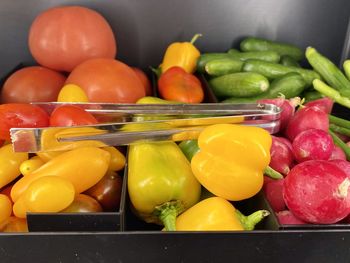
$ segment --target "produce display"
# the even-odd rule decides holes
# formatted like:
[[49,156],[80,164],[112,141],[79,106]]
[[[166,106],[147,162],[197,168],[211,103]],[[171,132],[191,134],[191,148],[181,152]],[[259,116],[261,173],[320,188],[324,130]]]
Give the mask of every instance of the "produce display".
[[[0,232],[28,232],[27,214],[48,213],[52,216],[69,213],[81,214],[90,213],[121,212],[121,200],[128,196],[126,204],[136,219],[144,223],[158,225],[160,231],[251,231],[268,217],[276,218],[280,225],[316,225],[348,224],[350,211],[350,121],[336,116],[332,113],[334,102],[350,109],[350,60],[345,61],[341,69],[314,47],[304,50],[291,44],[254,37],[243,38],[238,49],[229,47],[227,52],[202,54],[196,46],[196,41],[205,41],[205,36],[196,33],[191,41],[169,43],[158,66],[152,68],[154,84],[145,70],[116,59],[117,51],[117,39],[108,23],[101,14],[89,8],[76,6],[64,6],[45,10],[34,19],[29,31],[28,47],[37,65],[25,66],[11,74],[2,85],[0,112]],[[9,128],[73,127],[79,125],[81,130],[92,131],[95,127],[87,127],[115,121],[111,119],[92,114],[78,103],[178,104],[208,103],[205,93],[211,91],[221,103],[244,103],[273,104],[281,109],[279,133],[271,134],[259,127],[220,123],[204,127],[195,140],[148,142],[139,142],[125,147],[107,146],[97,141],[84,140],[69,143],[70,148],[59,148],[55,151],[30,153],[13,151]],[[253,211],[240,206],[246,200],[260,195],[268,201],[268,207],[255,206]],[[153,120],[177,118],[160,114],[137,114],[132,121],[150,121],[144,125],[152,125]],[[47,111],[34,102],[59,102],[52,111]],[[56,147],[59,142],[47,140],[42,142]]]

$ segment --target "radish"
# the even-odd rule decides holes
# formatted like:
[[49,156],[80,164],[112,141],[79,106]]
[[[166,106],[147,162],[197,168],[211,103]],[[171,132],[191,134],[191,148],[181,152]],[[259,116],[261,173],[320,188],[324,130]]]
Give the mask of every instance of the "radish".
[[280,179],[278,180],[272,180],[265,184],[263,189],[267,200],[273,210],[273,211],[278,212],[284,210],[286,207],[283,197],[283,183],[284,179]]
[[307,224],[307,223],[298,218],[292,213],[288,210],[282,210],[284,211],[277,212],[276,215],[278,220],[281,225],[300,225]]
[[329,125],[328,114],[318,108],[318,107],[313,106],[311,107],[305,107],[297,111],[291,119],[286,129],[285,133],[287,137],[292,142],[296,136],[300,133],[306,130],[311,129],[320,129],[326,131],[329,129]]
[[270,161],[270,167],[281,173],[285,175],[287,175],[293,162],[294,158],[291,143],[286,139],[282,137],[280,137],[272,136],[272,143],[270,151],[271,160]]
[[297,135],[294,140],[292,144],[294,154],[296,159],[299,163],[304,161],[311,160],[328,160],[331,156],[332,152],[334,148],[334,144],[332,138],[328,133],[323,130],[317,129],[310,129],[302,132]]
[[344,152],[340,147],[336,146],[333,149],[332,153],[331,154],[331,158],[330,156],[329,160],[346,160],[346,156]]
[[309,102],[304,105],[306,107],[310,107],[314,106],[317,107],[326,113],[329,114],[331,113],[333,107],[334,101],[328,97],[323,97],[325,98],[322,98],[315,100]]
[[330,160],[330,162],[336,164],[338,168],[339,168],[344,171],[344,172],[348,177],[350,180],[350,162],[349,162],[345,160],[336,159],[334,160]]
[[280,131],[283,131],[287,126],[289,122],[289,121],[294,114],[296,105],[300,104],[300,98],[298,97],[288,100],[284,98],[280,97],[279,98],[269,99],[265,99],[257,100],[258,104],[259,103],[273,104],[281,108],[280,125]]
[[287,206],[294,215],[304,221],[319,224],[330,224],[338,222],[347,216],[350,211],[350,196],[349,192],[350,180],[343,170],[337,167],[337,165],[329,161],[319,160],[310,160],[299,164],[294,167],[284,179],[283,196]]

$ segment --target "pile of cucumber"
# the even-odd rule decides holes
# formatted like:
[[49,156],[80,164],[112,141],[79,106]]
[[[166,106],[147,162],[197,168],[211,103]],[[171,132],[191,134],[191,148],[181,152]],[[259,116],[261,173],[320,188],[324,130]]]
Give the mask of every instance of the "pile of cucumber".
[[[290,98],[299,96],[312,85],[313,79],[320,79],[320,75],[313,70],[302,68],[299,63],[304,57],[304,52],[299,48],[289,44],[271,41],[257,38],[250,37],[243,40],[240,44],[240,51],[236,49],[231,49],[226,53],[205,53],[200,56],[197,63],[197,71],[208,76],[210,86],[219,100],[224,102],[239,103],[254,102],[259,99],[270,98],[275,98],[282,95],[286,98]],[[320,97],[320,94],[315,93],[316,97]]]

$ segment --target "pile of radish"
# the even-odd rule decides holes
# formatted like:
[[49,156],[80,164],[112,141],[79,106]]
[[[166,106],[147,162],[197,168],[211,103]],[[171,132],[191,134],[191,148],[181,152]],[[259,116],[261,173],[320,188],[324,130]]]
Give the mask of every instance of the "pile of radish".
[[266,178],[264,185],[265,195],[281,224],[332,224],[342,222],[350,222],[348,215],[350,214],[350,165],[349,158],[344,150],[348,141],[347,137],[340,137],[330,131],[330,115],[333,105],[333,101],[327,97],[310,102],[298,107],[294,99],[288,100],[281,98],[258,101],[265,103],[272,103],[282,108],[282,120],[280,133],[273,137],[270,166],[283,175],[284,179],[274,180]]

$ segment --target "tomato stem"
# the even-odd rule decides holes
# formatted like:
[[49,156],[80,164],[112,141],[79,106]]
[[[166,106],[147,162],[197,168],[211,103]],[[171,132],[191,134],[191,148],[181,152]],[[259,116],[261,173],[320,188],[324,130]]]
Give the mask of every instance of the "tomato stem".
[[191,44],[195,44],[194,43],[198,38],[202,36],[202,34],[195,34],[192,38],[190,42]]

